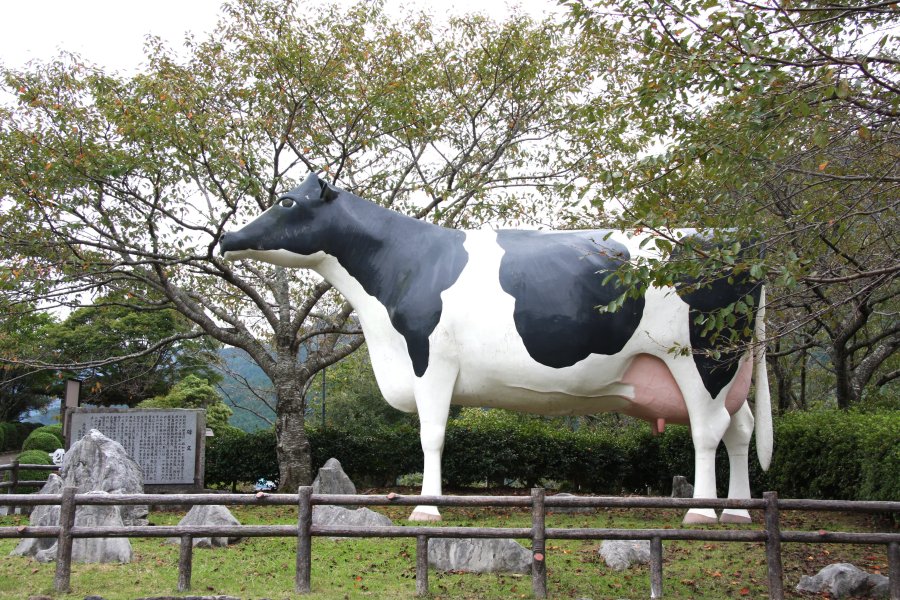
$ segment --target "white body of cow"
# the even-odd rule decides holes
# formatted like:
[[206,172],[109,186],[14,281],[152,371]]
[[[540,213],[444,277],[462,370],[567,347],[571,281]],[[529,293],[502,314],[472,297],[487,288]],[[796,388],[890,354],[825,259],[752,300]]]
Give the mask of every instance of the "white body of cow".
[[[531,359],[513,323],[514,298],[502,290],[497,276],[503,250],[496,242],[496,231],[467,231],[465,247],[471,257],[456,283],[441,294],[444,309],[438,325],[429,338],[431,360],[423,377],[416,377],[404,338],[394,329],[384,305],[364,290],[336,259],[322,252],[305,258],[283,251],[264,251],[259,258],[283,266],[311,268],[336,287],[355,309],[365,335],[378,385],[386,401],[399,410],[419,413],[424,464],[422,495],[441,495],[441,456],[450,405],[502,408],[546,415],[581,415],[612,411],[647,416],[666,409],[651,406],[654,400],[669,407],[673,391],[684,401],[695,447],[695,498],[716,498],[715,452],[721,440],[726,444],[730,462],[729,498],[750,498],[748,455],[755,420],[745,400],[750,384],[752,352],[745,357],[735,379],[715,398],[710,399],[691,357],[670,350],[690,346],[688,306],[672,289],[650,288],[646,295],[646,305],[639,329],[621,352],[613,356],[593,355],[568,368],[549,368]],[[768,387],[763,355],[757,353],[757,407],[768,405]],[[717,520],[712,509],[696,509],[689,511],[685,522],[708,522]],[[418,506],[410,519],[423,520],[440,518],[436,506]],[[638,256],[641,237],[622,234],[613,238],[629,247],[633,256]],[[723,521],[745,522],[750,519],[746,510],[724,510]],[[767,467],[772,442],[758,440],[761,462]],[[642,396],[645,401],[635,406],[633,399]],[[670,415],[669,422],[685,422]]]

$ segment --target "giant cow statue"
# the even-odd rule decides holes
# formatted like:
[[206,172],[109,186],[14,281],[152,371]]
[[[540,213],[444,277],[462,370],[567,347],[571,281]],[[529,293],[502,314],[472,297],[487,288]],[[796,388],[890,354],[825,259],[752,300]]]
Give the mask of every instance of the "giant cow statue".
[[[313,269],[339,290],[355,309],[368,344],[375,376],[386,402],[403,411],[418,412],[424,463],[422,495],[441,495],[441,457],[450,405],[497,407],[547,415],[578,415],[615,411],[647,420],[658,430],[665,421],[690,425],[695,454],[695,498],[716,498],[714,459],[719,442],[724,440],[730,460],[729,498],[749,498],[748,451],[755,420],[747,403],[752,371],[756,378],[756,448],[763,468],[768,468],[772,449],[771,407],[763,352],[739,354],[709,342],[695,318],[752,294],[761,307],[762,287],[739,277],[715,281],[710,285],[650,289],[612,313],[597,310],[621,296],[623,289],[603,276],[640,252],[641,237],[606,231],[545,232],[518,230],[465,231],[443,228],[399,214],[330,185],[312,174],[247,226],[223,236],[219,247],[227,260],[255,259],[282,266]],[[684,522],[716,522],[714,509],[691,509]],[[436,506],[417,506],[410,520],[436,520],[441,518]],[[722,522],[748,522],[746,510],[727,510],[722,513]],[[751,324],[762,338],[763,317],[759,309],[754,323],[738,323],[738,331]]]

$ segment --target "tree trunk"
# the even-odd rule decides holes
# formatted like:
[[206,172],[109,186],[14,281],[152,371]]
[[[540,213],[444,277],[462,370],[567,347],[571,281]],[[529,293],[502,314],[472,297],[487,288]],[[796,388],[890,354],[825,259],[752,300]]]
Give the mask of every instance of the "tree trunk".
[[276,368],[275,386],[277,400],[276,413],[276,423],[277,455],[280,476],[279,491],[285,493],[296,493],[299,486],[312,484],[312,466],[311,447],[305,429],[305,400],[303,392],[305,382],[300,373],[289,365],[280,366]]
[[[785,414],[789,410],[793,400],[792,383],[792,374],[790,368],[785,368],[784,363],[788,361],[787,357],[772,356],[770,355],[768,363],[775,378],[777,386],[778,410],[778,414]],[[780,354],[781,348],[781,340],[777,339],[775,345],[775,352]]]
[[836,378],[835,386],[837,405],[839,409],[848,410],[855,400],[851,383],[851,369],[849,357],[844,346],[843,340],[835,340],[832,349],[832,360]]

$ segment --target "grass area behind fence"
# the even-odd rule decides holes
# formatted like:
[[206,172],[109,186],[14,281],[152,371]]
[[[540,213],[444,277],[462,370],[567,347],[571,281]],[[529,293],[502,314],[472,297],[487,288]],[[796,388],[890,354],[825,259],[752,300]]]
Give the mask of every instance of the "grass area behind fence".
[[[134,562],[123,565],[73,564],[72,594],[58,595],[53,592],[54,563],[41,564],[29,559],[8,556],[17,541],[0,539],[0,599],[21,599],[38,593],[69,600],[96,594],[108,600],[131,600],[142,596],[218,594],[249,598],[293,598],[296,546],[295,538],[249,538],[231,547],[212,550],[194,549],[192,592],[176,594],[178,546],[167,544],[162,539],[134,538]],[[413,598],[415,593],[415,538],[334,540],[317,537],[312,541],[312,599],[371,598]],[[664,593],[667,598],[720,599],[726,597],[767,598],[765,556],[763,543],[664,542]],[[649,567],[640,565],[619,573],[606,566],[597,552],[602,542],[547,540],[548,596],[554,598],[646,598],[650,596]],[[868,571],[887,573],[887,557],[883,546],[784,544],[785,586],[790,598],[801,575],[810,575],[832,562],[851,562]],[[434,598],[531,598],[531,575],[441,573],[430,570],[430,591]],[[588,515],[548,515],[546,527],[679,528],[682,511],[651,509],[599,509]],[[876,531],[876,516],[797,512],[783,514],[782,529],[845,531]],[[443,508],[444,526],[528,527],[531,521],[525,509]],[[296,508],[274,507],[232,507],[232,511],[242,524],[296,524]],[[181,512],[151,512],[150,522],[155,525],[175,525],[182,516]],[[409,507],[378,508],[398,525],[405,522]],[[0,525],[27,525],[26,517],[0,517]],[[761,513],[756,513],[754,522],[761,523]]]

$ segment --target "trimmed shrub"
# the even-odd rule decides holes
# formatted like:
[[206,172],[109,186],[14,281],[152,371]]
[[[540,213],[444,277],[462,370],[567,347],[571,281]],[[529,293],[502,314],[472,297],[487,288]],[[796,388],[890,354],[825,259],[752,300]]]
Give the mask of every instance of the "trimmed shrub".
[[[571,431],[558,420],[530,418],[502,411],[463,411],[461,418],[448,422],[441,474],[450,489],[474,485],[532,485],[548,479],[576,492],[611,494],[651,492],[668,496],[673,475],[679,474],[694,479],[694,453],[689,428],[670,425],[662,436],[653,436],[646,424],[635,423],[603,429]],[[762,472],[751,440],[750,472],[751,488],[757,498],[765,489],[776,489],[782,497],[893,500],[900,496],[900,412],[871,413],[826,411],[811,413],[793,413],[775,421],[775,453],[770,474]],[[423,471],[418,429],[405,424],[368,431],[349,431],[333,428],[309,430],[314,474],[330,456],[338,458],[348,475],[361,487],[393,485],[399,476]],[[249,434],[234,429],[213,438],[207,446],[207,482],[222,485],[251,484],[260,478],[278,480],[274,433],[271,429]],[[727,451],[722,444],[716,455],[716,473],[719,496],[726,496],[729,478]]]
[[55,424],[53,425],[47,425],[41,426],[33,430],[29,436],[33,435],[37,433],[49,433],[57,437],[64,448],[65,443],[65,438],[63,434],[62,424]]
[[770,485],[785,497],[862,500],[896,500],[900,494],[900,411],[865,413],[851,411],[829,410],[788,414],[777,421],[773,464],[769,477]]
[[20,449],[22,444],[30,431],[24,424],[16,422],[8,422],[4,423],[0,423],[0,427],[3,431],[3,450],[15,450]]
[[42,425],[39,423],[25,422],[15,422],[14,424],[16,428],[20,446],[24,441],[29,436],[31,432],[40,427]]
[[45,452],[50,453],[65,446],[54,433],[34,431],[25,440],[22,446],[22,451],[33,450],[41,450]]
[[248,434],[235,427],[226,426],[216,433],[214,437],[207,441],[206,448],[205,480],[207,485],[230,486],[234,491],[239,483],[254,483],[260,478],[278,481],[278,468],[276,455],[274,430],[266,429]]
[[[52,458],[45,452],[41,450],[31,449],[20,453],[17,458],[20,464],[41,465],[52,465]],[[18,480],[42,481],[46,481],[52,471],[44,470],[20,470],[18,476]]]

